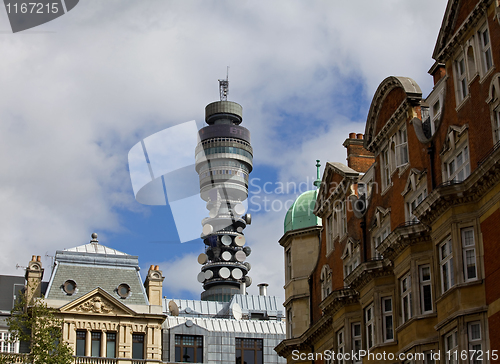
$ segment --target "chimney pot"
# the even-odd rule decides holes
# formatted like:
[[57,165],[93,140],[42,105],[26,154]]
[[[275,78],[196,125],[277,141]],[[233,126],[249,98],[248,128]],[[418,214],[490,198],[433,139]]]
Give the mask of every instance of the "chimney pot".
[[158,271],[159,269],[159,265],[155,265],[155,266],[154,270]]
[[357,139],[363,139],[363,134],[359,133],[358,135],[357,133]]
[[267,290],[268,284],[266,283],[262,283],[258,285],[259,289],[259,295],[263,296],[267,296]]
[[240,294],[242,295],[246,295],[246,283],[245,281],[241,281],[240,284]]
[[36,261],[36,256],[34,255],[32,255],[32,257],[31,261]]
[[150,265],[149,271],[150,270],[154,270],[154,265]]
[[37,256],[37,261],[40,262],[41,262],[41,256]]
[[355,139],[356,137],[356,133],[349,133],[349,138],[351,139]]

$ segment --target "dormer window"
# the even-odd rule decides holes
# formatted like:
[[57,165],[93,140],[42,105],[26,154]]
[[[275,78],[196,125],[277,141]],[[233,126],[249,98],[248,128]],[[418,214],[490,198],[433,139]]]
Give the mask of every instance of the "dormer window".
[[121,283],[117,288],[117,292],[120,297],[120,298],[124,299],[128,297],[130,294],[131,290],[129,285],[125,283]]
[[62,286],[63,291],[68,295],[72,295],[77,292],[77,285],[75,281],[73,280],[66,280]]

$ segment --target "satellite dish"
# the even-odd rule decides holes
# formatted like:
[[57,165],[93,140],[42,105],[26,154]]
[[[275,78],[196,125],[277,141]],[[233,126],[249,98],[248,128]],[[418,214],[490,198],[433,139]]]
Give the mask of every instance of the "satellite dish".
[[172,300],[168,303],[168,308],[172,316],[178,316],[179,314],[179,308],[177,304]]
[[203,283],[205,280],[205,276],[204,272],[200,272],[197,277],[197,280],[201,283]]
[[244,262],[243,264],[247,269],[249,272],[251,269],[251,264],[247,262]]
[[230,272],[228,268],[224,267],[219,270],[219,276],[224,279],[225,279],[229,278],[230,274]]
[[226,261],[230,261],[232,257],[231,253],[227,251],[224,251],[222,254],[222,259]]
[[188,327],[192,327],[193,325],[193,321],[191,320],[187,320],[185,323],[186,326]]
[[202,265],[206,263],[208,258],[206,254],[202,253],[200,255],[199,253],[198,260],[197,258],[199,264],[203,264]]
[[247,276],[245,276],[245,283],[247,287],[251,286],[252,282],[252,281],[251,277]]
[[244,216],[245,222],[246,220],[247,225],[250,225],[252,220],[251,215],[252,214],[248,213]]
[[239,252],[236,252],[235,257],[237,261],[242,262],[245,260],[247,256],[246,256],[245,252],[241,251],[237,251]]
[[251,253],[251,248],[247,246],[243,248],[243,252],[247,255],[245,256],[249,256]]
[[209,224],[205,224],[202,229],[203,235],[208,235],[212,233],[214,229],[213,230],[213,226]]
[[192,313],[192,309],[190,307],[186,307],[185,309],[185,313],[190,314]]
[[232,313],[232,316],[237,320],[241,320],[242,316],[242,311],[241,307],[238,303],[234,303],[231,309]]
[[246,210],[244,205],[240,203],[239,203],[235,205],[233,209],[236,214],[239,215],[243,215],[245,213],[245,209]]
[[240,268],[236,268],[232,270],[231,274],[234,279],[238,280],[242,278],[243,274],[243,273]]
[[211,279],[213,276],[213,271],[211,270],[207,270],[204,272],[205,278],[206,280]]
[[218,210],[216,208],[212,208],[209,212],[209,217],[211,218],[215,218],[217,216]]
[[238,226],[236,230],[238,231],[236,232],[242,233],[243,231],[243,227],[239,226],[239,228]]
[[222,244],[226,246],[230,246],[232,242],[232,241],[231,237],[227,235],[223,235],[221,238],[221,240]]
[[240,235],[235,238],[235,244],[240,247],[244,246],[244,245],[246,241],[245,237],[242,235]]

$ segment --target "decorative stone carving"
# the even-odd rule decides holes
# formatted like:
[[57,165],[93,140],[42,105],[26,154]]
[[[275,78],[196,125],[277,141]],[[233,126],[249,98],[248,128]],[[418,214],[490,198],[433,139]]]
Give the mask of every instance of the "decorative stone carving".
[[76,307],[77,312],[78,311],[88,312],[101,313],[106,314],[112,312],[114,308],[110,305],[104,302],[104,300],[100,297],[94,297],[89,300],[83,303]]

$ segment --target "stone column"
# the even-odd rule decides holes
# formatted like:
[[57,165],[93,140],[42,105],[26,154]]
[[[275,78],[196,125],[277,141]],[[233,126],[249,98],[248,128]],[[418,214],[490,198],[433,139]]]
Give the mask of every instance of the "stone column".
[[103,330],[101,334],[101,350],[100,348],[101,353],[100,357],[106,357],[107,355],[106,348],[107,350],[107,334],[106,330]]
[[89,329],[87,329],[86,334],[85,356],[91,356],[91,335],[92,331]]

